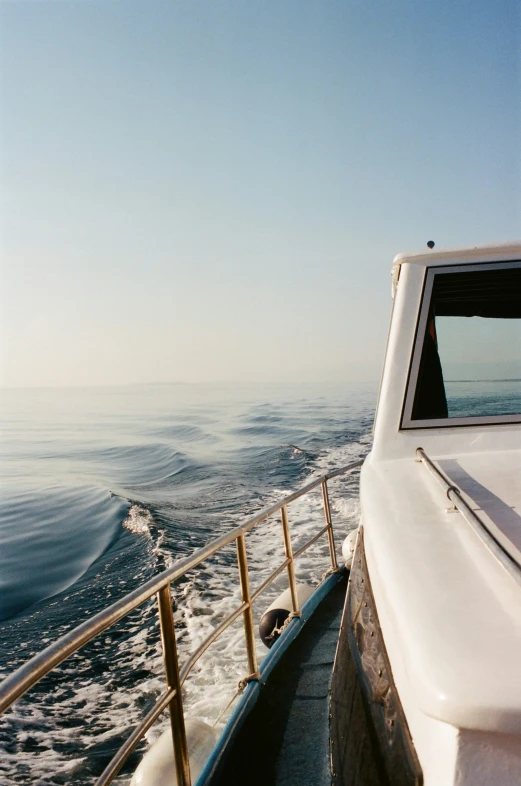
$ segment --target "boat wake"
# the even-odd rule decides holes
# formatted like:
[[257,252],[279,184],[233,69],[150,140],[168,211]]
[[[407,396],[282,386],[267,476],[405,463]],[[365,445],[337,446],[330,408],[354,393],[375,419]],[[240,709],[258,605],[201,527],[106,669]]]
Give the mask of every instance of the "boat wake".
[[[109,543],[71,584],[51,597],[40,597],[31,607],[2,622],[0,677],[5,676],[45,645],[204,544],[327,471],[361,458],[369,449],[371,414],[369,407],[350,421],[350,432],[343,416],[331,423],[329,410],[300,404],[307,428],[287,426],[284,440],[271,432],[230,441],[231,428],[223,432],[219,420],[212,439],[205,441],[197,430],[195,444],[157,450],[149,440],[143,450],[101,450],[95,462],[92,451],[71,466],[71,472],[104,484],[103,492],[93,489],[93,504],[99,502],[110,525],[100,528]],[[0,719],[0,786],[38,782],[50,784],[90,784],[165,688],[156,603],[153,599],[81,650],[41,682]],[[235,549],[229,546],[172,587],[181,664],[219,622],[241,603]],[[204,654],[185,683],[184,696],[187,716],[221,727],[228,715],[222,714],[248,667],[241,619]],[[252,589],[258,587],[284,558],[280,520],[276,516],[249,532],[246,539]],[[329,489],[338,556],[344,536],[358,524],[358,477],[348,476],[330,481]],[[290,505],[289,518],[294,550],[325,525],[320,488]],[[317,584],[329,566],[327,538],[322,538],[296,561],[297,581]],[[243,425],[278,427],[277,412],[289,410],[284,406],[254,405],[233,417]],[[168,726],[166,713],[148,734],[116,782],[126,784],[147,746]],[[288,583],[283,573],[253,607],[256,621]],[[50,504],[48,522],[52,528],[57,509],[63,510],[62,536],[75,512],[65,497],[62,506]],[[79,552],[90,542],[91,510],[82,519],[78,510]],[[192,428],[164,424],[178,438],[192,439]],[[49,543],[49,555],[62,568],[61,545]],[[155,465],[143,476],[138,467],[151,452]],[[256,640],[259,661],[268,653],[263,644]],[[151,424],[150,433],[158,434],[158,422]],[[32,514],[37,521],[42,506]],[[182,417],[190,421],[189,409]]]

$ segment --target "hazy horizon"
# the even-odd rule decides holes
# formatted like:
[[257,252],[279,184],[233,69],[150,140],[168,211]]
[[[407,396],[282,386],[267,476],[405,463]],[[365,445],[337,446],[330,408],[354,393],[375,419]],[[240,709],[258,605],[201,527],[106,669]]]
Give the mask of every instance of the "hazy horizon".
[[156,386],[201,386],[230,387],[234,386],[241,387],[286,387],[293,388],[297,386],[309,387],[333,387],[351,385],[370,385],[376,388],[380,382],[381,373],[372,377],[315,379],[308,378],[296,379],[265,379],[253,380],[229,379],[186,381],[180,380],[158,381],[154,380],[145,382],[115,382],[103,384],[93,384],[43,385],[36,384],[30,385],[1,385],[0,390],[8,391],[13,390],[25,390],[56,389],[65,390],[97,388],[116,388]]

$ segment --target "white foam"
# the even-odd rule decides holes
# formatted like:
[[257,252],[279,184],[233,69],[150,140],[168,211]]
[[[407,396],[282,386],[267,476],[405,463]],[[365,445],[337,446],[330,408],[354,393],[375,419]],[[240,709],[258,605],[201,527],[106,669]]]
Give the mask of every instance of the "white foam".
[[153,524],[153,519],[151,513],[145,508],[137,504],[133,504],[129,510],[127,516],[123,522],[123,527],[124,527],[134,534],[145,535],[149,537],[151,536],[150,525]]
[[[187,714],[211,724],[215,722],[231,697],[236,691],[238,681],[245,676],[247,669],[246,651],[240,619],[235,627],[215,643],[199,661],[197,669],[187,683],[185,703]],[[187,641],[181,640],[181,651],[188,644],[192,652],[221,620],[241,603],[236,566],[221,566],[206,579],[204,589],[195,580],[186,585],[183,591],[183,618],[186,625]],[[257,588],[284,559],[284,552],[280,519],[276,516],[256,527],[246,538],[252,589]],[[347,533],[357,527],[360,514],[357,485],[346,475],[328,482],[331,510],[336,537],[337,558],[341,561],[341,545]],[[324,526],[324,515],[321,489],[319,487],[311,493],[294,501],[287,509],[294,551],[306,542]],[[309,548],[296,562],[297,580],[317,585],[329,568],[329,546],[325,535]],[[357,460],[367,452],[372,437],[368,434],[358,442],[328,451],[316,460],[316,469],[304,480],[303,485],[333,469]],[[269,604],[287,587],[287,576],[282,574],[254,605],[255,624]],[[264,502],[266,507],[286,496],[288,490],[275,490]],[[259,662],[268,652],[257,636],[256,646]],[[218,722],[219,727],[225,723],[230,714],[231,708]],[[246,517],[243,513],[235,523],[240,524]]]

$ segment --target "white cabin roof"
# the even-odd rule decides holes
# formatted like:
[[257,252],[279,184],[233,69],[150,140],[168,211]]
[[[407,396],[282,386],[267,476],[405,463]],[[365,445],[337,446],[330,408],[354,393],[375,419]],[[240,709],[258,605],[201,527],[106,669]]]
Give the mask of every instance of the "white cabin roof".
[[511,260],[521,258],[521,240],[504,243],[453,247],[436,250],[436,248],[412,252],[401,253],[395,256],[393,262],[393,267],[400,266],[405,263],[426,266],[446,265],[455,263],[460,264],[490,261]]

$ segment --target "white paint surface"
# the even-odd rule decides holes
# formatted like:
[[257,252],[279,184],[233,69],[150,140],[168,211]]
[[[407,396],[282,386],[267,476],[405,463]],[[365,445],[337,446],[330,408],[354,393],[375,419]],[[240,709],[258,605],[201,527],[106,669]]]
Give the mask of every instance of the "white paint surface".
[[521,781],[521,584],[509,575],[481,537],[452,506],[441,487],[416,459],[416,448],[421,447],[465,493],[465,497],[513,558],[521,558],[521,424],[456,426],[399,430],[425,274],[428,266],[521,259],[520,244],[396,257],[393,279],[398,282],[374,434],[374,447],[362,470],[361,505],[367,563],[381,627],[397,687],[423,771],[426,786],[510,786]]

